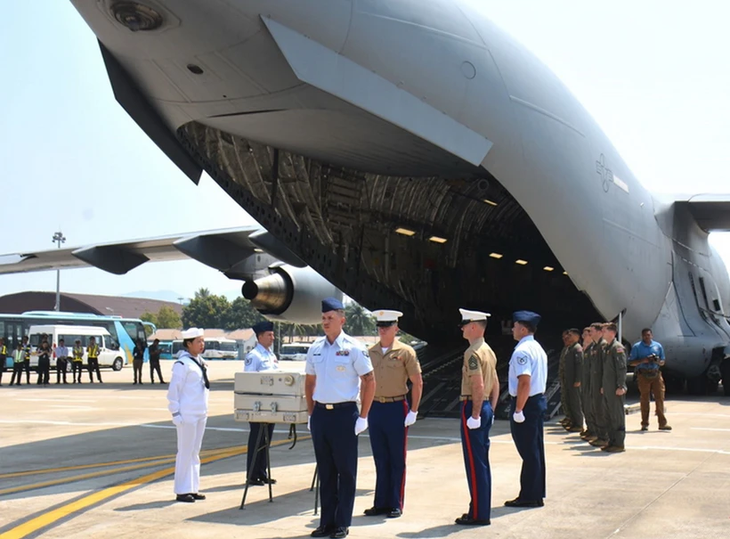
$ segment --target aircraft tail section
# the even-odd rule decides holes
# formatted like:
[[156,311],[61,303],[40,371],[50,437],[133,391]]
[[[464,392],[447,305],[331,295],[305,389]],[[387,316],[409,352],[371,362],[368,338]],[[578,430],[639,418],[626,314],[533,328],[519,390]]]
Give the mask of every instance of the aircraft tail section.
[[708,194],[700,194],[689,197],[685,200],[680,200],[675,203],[679,205],[685,205],[700,227],[707,232],[716,231],[730,231],[730,195]]

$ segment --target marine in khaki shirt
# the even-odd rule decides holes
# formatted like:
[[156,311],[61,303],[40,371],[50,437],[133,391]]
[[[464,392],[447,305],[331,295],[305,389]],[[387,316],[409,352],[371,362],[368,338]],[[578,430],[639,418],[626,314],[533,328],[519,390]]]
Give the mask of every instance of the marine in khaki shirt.
[[[390,310],[379,310],[374,312],[380,340],[369,351],[376,383],[375,395],[369,415],[370,440],[376,468],[376,483],[374,505],[365,511],[365,516],[387,515],[390,519],[402,516],[405,485],[406,462],[406,440],[409,426],[416,422],[423,386],[420,366],[414,350],[396,339],[398,318],[402,316],[402,312]],[[406,400],[408,379],[412,382],[411,407]]]

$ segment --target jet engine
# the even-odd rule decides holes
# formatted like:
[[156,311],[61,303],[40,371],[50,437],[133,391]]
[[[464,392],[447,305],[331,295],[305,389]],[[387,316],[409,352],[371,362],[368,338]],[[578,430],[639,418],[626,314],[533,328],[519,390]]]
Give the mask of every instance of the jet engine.
[[242,293],[260,313],[272,320],[305,324],[317,324],[321,322],[321,301],[327,297],[333,297],[342,298],[342,293],[330,283],[309,267],[299,268],[289,265],[268,267],[269,274],[244,283]]

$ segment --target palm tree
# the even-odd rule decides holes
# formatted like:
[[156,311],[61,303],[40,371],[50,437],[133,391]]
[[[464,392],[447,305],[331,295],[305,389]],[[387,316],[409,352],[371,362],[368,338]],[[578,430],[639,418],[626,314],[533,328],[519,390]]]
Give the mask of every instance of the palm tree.
[[373,335],[375,330],[375,325],[373,319],[368,311],[356,302],[351,302],[346,306],[345,313],[346,318],[345,327],[346,333],[356,336]]

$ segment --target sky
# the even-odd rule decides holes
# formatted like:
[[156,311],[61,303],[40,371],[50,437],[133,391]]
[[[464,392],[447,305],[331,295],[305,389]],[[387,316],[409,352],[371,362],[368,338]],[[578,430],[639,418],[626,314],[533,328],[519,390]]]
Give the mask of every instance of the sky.
[[[36,0],[9,4],[0,20],[0,57],[3,73],[0,86],[0,181],[5,217],[0,238],[0,255],[50,249],[54,231],[63,230],[67,247],[253,224],[253,220],[206,175],[197,187],[183,175],[131,120],[114,99],[95,38],[69,1]],[[473,1],[496,23],[524,44],[556,73],[597,120],[641,182],[652,191],[666,193],[730,193],[730,169],[726,162],[730,145],[730,70],[726,69],[730,35],[726,28],[730,4],[722,0],[688,2],[654,0],[601,2],[557,0]],[[241,285],[194,261],[142,265],[125,276],[113,276],[96,269],[67,270],[60,275],[63,292],[118,295],[138,291],[173,290],[182,297],[190,297],[203,286],[215,293],[230,293]],[[28,274],[0,276],[0,295],[28,290],[55,290],[55,271]],[[730,233],[710,235],[725,261],[730,265]]]

